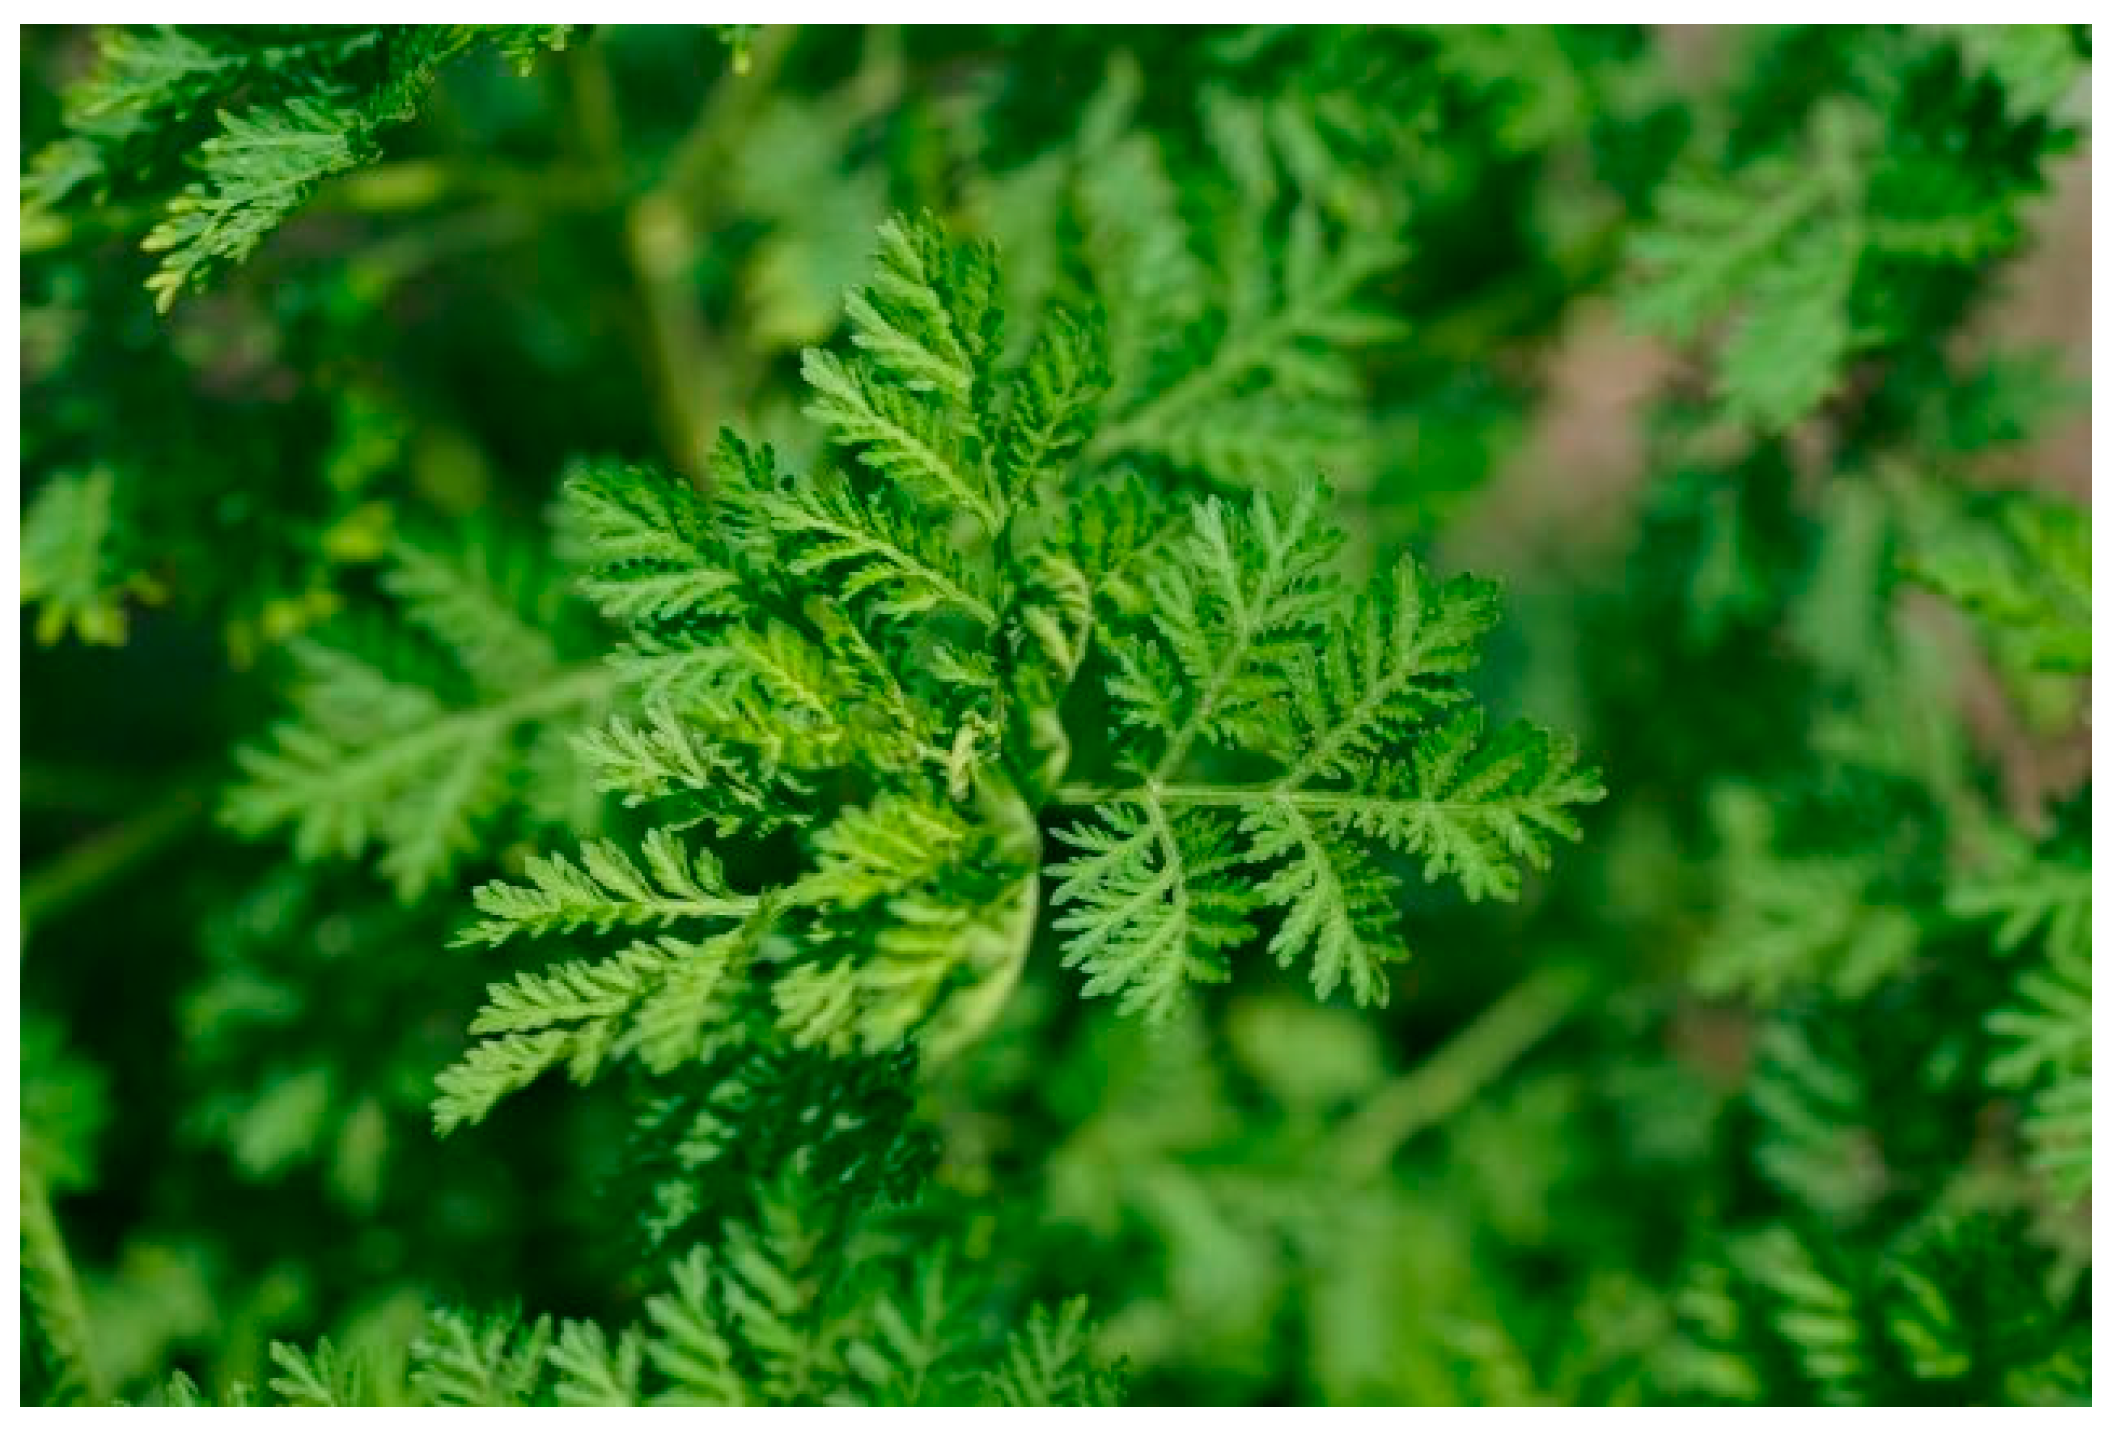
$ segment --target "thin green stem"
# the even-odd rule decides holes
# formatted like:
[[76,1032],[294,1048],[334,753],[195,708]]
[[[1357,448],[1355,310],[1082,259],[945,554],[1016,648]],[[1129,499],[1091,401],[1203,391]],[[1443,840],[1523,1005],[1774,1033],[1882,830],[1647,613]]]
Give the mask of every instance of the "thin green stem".
[[1411,684],[1421,674],[1417,651],[1415,657],[1399,661],[1370,682],[1353,705],[1322,738],[1311,745],[1300,759],[1270,787],[1278,793],[1289,793],[1298,789],[1319,770],[1324,768],[1357,736],[1365,733],[1365,727],[1394,695]]
[[1202,785],[1177,783],[1149,784],[1122,787],[1067,783],[1056,790],[1051,802],[1057,805],[1142,804],[1155,801],[1174,806],[1211,807],[1240,807],[1277,802],[1306,812],[1342,814],[1401,814],[1432,811],[1480,812],[1499,805],[1487,799],[1443,800],[1379,796],[1353,790],[1335,791],[1284,788],[1277,784],[1253,785]]
[[[675,469],[701,482],[717,425],[732,402],[729,364],[692,288],[688,268],[698,244],[695,215],[717,203],[723,177],[736,158],[739,139],[769,88],[790,41],[790,27],[770,26],[756,36],[745,73],[719,80],[695,123],[669,157],[658,181],[622,204],[622,248],[635,299],[661,445]],[[624,150],[615,90],[599,45],[589,44],[567,51],[571,101],[585,149],[607,192],[622,195]]]
[[543,212],[559,209],[590,208],[605,200],[605,188],[595,174],[573,167],[522,167],[479,155],[472,161],[457,159],[407,159],[391,161],[351,173],[325,186],[316,196],[316,206],[323,210],[377,215],[422,210],[451,202],[497,201]]
[[749,49],[750,64],[744,73],[724,79],[711,92],[695,122],[668,159],[663,178],[656,187],[689,211],[706,208],[717,201],[723,176],[735,156],[734,144],[761,99],[769,95],[793,33],[791,26],[762,26]]
[[1250,643],[1250,622],[1238,612],[1238,633],[1231,651],[1215,672],[1192,712],[1173,736],[1153,770],[1148,789],[1135,791],[1133,797],[1138,800],[1154,793],[1161,797],[1170,786],[1164,783],[1165,777],[1178,770],[1192,744],[1230,687],[1230,683],[1245,659]]
[[[322,184],[306,207],[308,212],[379,216],[421,212],[452,204],[492,203],[542,213],[555,210],[589,208],[605,202],[607,189],[593,175],[574,169],[528,168],[480,158],[474,163],[433,158],[385,161]],[[163,218],[166,199],[84,207],[62,213],[38,209],[23,214],[20,250],[24,255],[51,252],[144,230]]]
[[1514,988],[1419,1067],[1388,1084],[1360,1108],[1334,1138],[1334,1162],[1351,1181],[1366,1181],[1381,1173],[1404,1144],[1422,1130],[1438,1125],[1466,1105],[1577,1010],[1591,990],[1592,980],[1582,968],[1571,965],[1543,967]]
[[672,467],[695,480],[702,472],[719,406],[712,341],[685,273],[694,243],[685,215],[663,186],[629,197],[619,113],[614,85],[599,43],[589,43],[566,50],[567,91],[576,131],[600,182],[604,198],[619,205],[620,249],[641,340],[641,365],[649,379],[660,446]]
[[371,244],[351,256],[352,271],[364,291],[381,295],[391,292],[409,278],[432,266],[526,241],[537,233],[537,216],[528,211],[503,207],[466,209]]
[[21,915],[22,938],[26,945],[36,928],[122,879],[180,839],[203,817],[207,802],[203,788],[186,783],[173,789],[131,817],[91,837],[26,875],[22,884]]

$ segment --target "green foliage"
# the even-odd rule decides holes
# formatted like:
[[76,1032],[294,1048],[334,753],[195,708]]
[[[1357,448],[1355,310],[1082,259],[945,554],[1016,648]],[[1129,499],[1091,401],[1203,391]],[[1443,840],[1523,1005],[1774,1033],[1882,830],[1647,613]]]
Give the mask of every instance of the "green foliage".
[[2064,1195],[2082,1195],[2091,1184],[2091,956],[2051,955],[2044,965],[2018,978],[2014,1002],[1988,1016],[1987,1028],[2000,1049],[1985,1071],[1992,1085],[2028,1095],[2021,1129],[2030,1159]]
[[252,34],[205,27],[107,31],[95,70],[67,95],[73,133],[42,152],[32,164],[24,196],[33,209],[53,209],[80,191],[102,198],[153,195],[188,170],[196,175],[163,201],[163,216],[141,243],[160,263],[147,285],[164,312],[185,291],[200,288],[220,269],[240,263],[329,179],[374,160],[383,134],[413,117],[443,66],[477,44],[497,43],[516,64],[528,65],[541,47],[563,48],[569,27],[370,26],[366,27],[266,27]]
[[[1056,902],[1075,905],[1057,925],[1075,936],[1064,958],[1090,973],[1087,992],[1122,994],[1124,1006],[1167,1014],[1184,983],[1221,977],[1212,955],[1250,937],[1249,914],[1271,906],[1284,912],[1269,947],[1282,965],[1308,958],[1321,997],[1345,979],[1358,1002],[1384,1001],[1383,962],[1403,955],[1391,919],[1395,881],[1376,861],[1378,848],[1418,854],[1429,878],[1452,874],[1471,898],[1516,896],[1519,868],[1547,862],[1547,837],[1579,833],[1567,808],[1602,796],[1593,775],[1576,769],[1573,749],[1537,727],[1517,726],[1482,740],[1480,713],[1453,709],[1464,697],[1453,678],[1473,664],[1475,639],[1493,620],[1491,588],[1466,578],[1433,583],[1410,558],[1370,592],[1351,596],[1329,571],[1335,543],[1318,525],[1322,490],[1310,487],[1283,512],[1261,496],[1243,521],[1212,500],[1196,513],[1191,534],[1151,583],[1153,634],[1109,632],[1116,671],[1108,684],[1123,722],[1147,733],[1121,760],[1131,787],[1080,791],[1075,800],[1099,805],[1097,821],[1063,835],[1081,854],[1057,868]],[[1265,775],[1236,783],[1193,778],[1192,770],[1210,755],[1263,758]],[[1255,888],[1240,864],[1269,871]]]
[[188,1103],[188,1140],[221,1151],[242,1183],[268,1186],[317,1173],[328,1202],[339,1211],[374,1216],[405,1190],[405,1157],[427,1121],[430,1081],[456,1050],[455,1031],[404,1019],[402,1008],[419,1000],[458,1001],[481,990],[468,969],[434,981],[418,949],[437,935],[430,921],[351,879],[280,867],[260,883],[222,898],[203,933],[202,967],[175,1006]]
[[1848,140],[1836,125],[1818,131],[1816,152],[1727,177],[1705,170],[1665,187],[1657,228],[1635,239],[1634,255],[1641,268],[1631,309],[1636,320],[1685,340],[1725,310],[1744,314],[1719,354],[1719,383],[1732,412],[1772,429],[1792,425],[1835,387],[1856,340],[1847,314],[1854,276],[1864,242],[1857,177],[1848,154]]
[[1326,212],[1325,172],[1295,172],[1290,156],[1321,166],[1306,117],[1286,106],[1270,110],[1217,90],[1202,95],[1201,124],[1227,180],[1219,220],[1200,226],[1184,213],[1162,144],[1133,123],[1141,79],[1131,68],[1116,66],[1083,122],[1081,141],[1064,162],[1062,205],[1080,232],[1073,286],[1104,304],[1112,387],[1085,456],[1096,466],[1144,465],[1234,488],[1281,488],[1321,475],[1360,487],[1370,479],[1373,439],[1352,357],[1360,349],[1399,336],[1400,324],[1363,304],[1363,290],[1405,257],[1389,231],[1390,209],[1378,192],[1358,193],[1351,222]]
[[2063,672],[2084,671],[2091,665],[2090,520],[2083,507],[2008,491],[1987,496],[1975,513],[1935,508],[1912,564],[1919,580],[1987,625],[1998,647],[2020,668]]
[[176,1405],[2081,1404],[2091,1396],[2091,530],[2077,465],[2085,386],[2058,293],[2081,292],[2090,34],[2082,27],[1223,26],[1211,27],[33,27],[23,33],[22,1401]]
[[[1119,1377],[1089,1364],[1080,1302],[1053,1313],[1037,1305],[1010,1335],[995,1334],[987,1297],[942,1253],[920,1249],[882,1214],[835,1226],[798,1184],[785,1182],[765,1196],[755,1221],[726,1227],[720,1252],[697,1247],[671,1264],[663,1286],[643,1302],[643,1319],[612,1334],[598,1323],[431,1311],[407,1348],[409,1404],[421,1406],[564,1407],[861,1405],[1107,1406],[1118,1402]],[[323,1340],[311,1352],[284,1343],[272,1346],[271,1404],[312,1407],[374,1405],[372,1367]],[[197,1404],[195,1388],[179,1376],[166,1398]],[[246,1387],[236,1387],[227,1404],[249,1404]]]
[[1721,858],[1734,872],[1724,906],[1694,968],[1694,986],[1708,994],[1740,994],[1771,1002],[1783,992],[1811,986],[1828,987],[1848,997],[1863,997],[1911,967],[1923,933],[1917,915],[1886,885],[1891,865],[1874,851],[1844,856],[1830,849],[1791,861],[1777,857],[1776,812],[1748,788],[1720,790],[1715,815],[1722,842]]
[[197,162],[203,178],[168,203],[168,217],[146,236],[145,249],[162,255],[161,266],[148,285],[165,310],[184,289],[199,285],[215,264],[237,263],[246,258],[261,240],[307,200],[320,183],[365,161],[359,120],[323,101],[295,98],[280,108],[221,114],[221,132],[198,147]]
[[1984,1019],[1993,1047],[1983,1073],[1989,1086],[2016,1096],[2021,1101],[2020,1130],[2026,1158],[2063,1197],[2084,1197],[2091,1185],[2092,1037],[2092,897],[2088,847],[2067,827],[2035,845],[2009,832],[2001,842],[1995,863],[1952,889],[1947,905],[1954,914],[1992,928],[1992,946],[2011,972],[2001,1002]]
[[[1838,63],[1848,77],[1841,90],[1760,140],[1723,132],[1716,153],[1692,161],[1663,187],[1653,223],[1635,238],[1629,311],[1637,322],[1680,339],[1722,326],[1714,380],[1729,412],[1767,431],[1789,428],[1838,391],[1852,358],[1910,341],[1944,271],[1967,270],[2009,253],[2022,239],[2021,206],[2041,188],[2043,163],[2074,137],[2062,111],[2082,72],[2075,37],[2051,28],[1992,40],[1967,26],[1953,38],[1930,31],[1874,30],[1845,39]],[[1791,63],[1798,36],[1774,41],[1780,63]],[[2027,85],[2012,84],[2015,68],[2029,73]]]
[[1008,1407],[1103,1407],[1119,1404],[1119,1379],[1092,1366],[1086,1341],[1082,1301],[1071,1301],[1054,1314],[1036,1305],[1024,1328],[1013,1335],[1002,1363],[988,1376],[987,1387],[995,1403]]
[[126,597],[152,594],[153,584],[139,575],[123,576],[124,562],[110,549],[116,539],[112,475],[106,470],[56,477],[39,491],[22,518],[22,598],[42,605],[35,631],[39,640],[49,644],[70,633],[88,644],[123,644],[127,630]]
[[472,533],[452,548],[399,539],[385,557],[380,580],[394,607],[389,625],[352,623],[293,645],[295,713],[263,742],[237,752],[244,779],[228,792],[223,811],[228,825],[250,836],[290,827],[300,857],[355,857],[378,845],[383,871],[407,899],[416,897],[477,848],[479,832],[499,811],[519,806],[537,822],[568,824],[581,806],[568,726],[606,706],[612,684],[596,666],[566,657],[581,623],[544,563],[490,535]]
[[[472,1029],[488,1038],[441,1081],[440,1130],[480,1119],[498,1099],[560,1064],[587,1082],[610,1056],[637,1055],[657,1072],[716,1050],[764,1017],[795,1046],[884,1053],[915,1032],[940,1053],[971,1039],[994,1017],[1033,937],[1042,807],[1098,805],[1097,822],[1065,836],[1082,857],[1051,867],[1065,962],[1087,973],[1085,989],[1163,1017],[1217,951],[1251,940],[1251,913],[1280,911],[1270,948],[1281,964],[1308,958],[1321,995],[1346,980],[1359,1002],[1382,1001],[1393,883],[1372,849],[1409,851],[1478,896],[1515,897],[1519,867],[1547,861],[1546,836],[1578,832],[1566,808],[1600,796],[1566,744],[1530,726],[1484,739],[1455,682],[1492,617],[1491,588],[1465,579],[1438,584],[1411,561],[1359,599],[1339,579],[1317,485],[1280,510],[1262,495],[1237,519],[1216,498],[1195,505],[1147,583],[1148,624],[1108,621],[1103,680],[1119,719],[1147,734],[1119,762],[1132,787],[1054,787],[1071,746],[1054,703],[1083,668],[1094,574],[1067,555],[1055,498],[1101,387],[1091,328],[1055,310],[1015,376],[998,371],[996,273],[986,248],[950,245],[930,223],[884,227],[874,284],[847,303],[856,357],[807,352],[812,416],[855,463],[809,483],[777,472],[773,454],[726,439],[707,499],[634,470],[587,469],[568,486],[600,606],[635,633],[618,666],[647,702],[652,733],[619,722],[593,740],[614,791],[636,800],[684,794],[698,813],[647,834],[639,862],[608,841],[527,863],[525,883],[485,885],[467,942],[635,927],[688,930],[498,985]],[[690,843],[697,816],[729,834],[774,805],[801,830],[809,864],[754,894],[735,891],[719,856]],[[1267,782],[1208,782],[1204,760],[1249,752],[1275,767]],[[914,530],[950,532],[945,546],[915,544]]]
[[2041,1275],[2040,1256],[2013,1225],[1938,1220],[1903,1233],[1892,1247],[1872,1257],[1844,1252],[1779,1226],[1736,1242],[1722,1266],[1692,1286],[1686,1300],[1696,1346],[1681,1367],[1694,1391],[1708,1398],[1741,1403],[1787,1391],[1803,1403],[2047,1404],[2086,1394],[2084,1331],[2053,1309],[2008,1320],[1993,1308],[2013,1306],[2016,1291]]
[[95,1361],[93,1330],[53,1209],[53,1195],[93,1184],[95,1144],[107,1118],[107,1087],[95,1068],[68,1055],[56,1025],[32,1018],[21,1029],[21,1299],[35,1328],[33,1345],[45,1361],[53,1404],[92,1403],[106,1395],[105,1380]]

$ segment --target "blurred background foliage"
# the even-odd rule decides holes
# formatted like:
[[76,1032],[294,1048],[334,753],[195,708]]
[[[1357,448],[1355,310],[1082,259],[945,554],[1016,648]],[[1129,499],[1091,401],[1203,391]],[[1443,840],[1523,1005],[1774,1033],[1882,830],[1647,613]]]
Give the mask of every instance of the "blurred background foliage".
[[[721,421],[809,455],[796,415],[798,350],[833,337],[886,214],[923,209],[1002,243],[1015,331],[1058,295],[1103,303],[1117,380],[1092,458],[1209,490],[1333,481],[1360,562],[1411,548],[1506,586],[1485,693],[1576,733],[1610,790],[1576,849],[1509,907],[1411,885],[1414,957],[1381,1014],[1318,1004],[1294,975],[1254,966],[1166,1033],[1121,1023],[1036,958],[999,1034],[919,1094],[933,1180],[969,1205],[968,1253],[1034,1296],[1083,1294],[1136,1399],[1187,1402],[2085,1401],[2089,1396],[2091,1036],[2087,224],[2090,34],[2085,28],[560,29],[23,31],[23,1293],[61,1311],[24,1335],[25,1399],[145,1394],[179,1368],[208,1388],[263,1377],[271,1339],[397,1347],[431,1303],[615,1315],[635,1305],[639,1158],[621,1089],[538,1088],[446,1145],[430,1132],[431,1078],[458,1054],[493,965],[447,945],[475,884],[537,833],[602,820],[566,743],[607,640],[569,596],[565,533],[544,518],[564,464],[591,453],[697,471]],[[405,807],[453,760],[481,760],[476,843],[423,848],[415,826],[332,827],[255,772],[273,758],[329,773],[389,734],[330,704],[362,673],[404,671],[491,738],[396,773]],[[431,570],[471,571],[535,640],[497,651],[462,644]],[[320,752],[271,743],[289,705],[335,733]],[[736,1156],[683,1176],[750,1177]]]

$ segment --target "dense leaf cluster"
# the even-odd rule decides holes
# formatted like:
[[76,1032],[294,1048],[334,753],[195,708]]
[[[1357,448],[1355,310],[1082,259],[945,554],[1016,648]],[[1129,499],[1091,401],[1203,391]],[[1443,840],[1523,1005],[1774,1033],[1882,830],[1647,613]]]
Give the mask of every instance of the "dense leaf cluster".
[[2085,27],[1213,27],[1200,29],[169,26],[27,33],[24,74],[22,1340],[26,1403],[492,1406],[1282,1403],[2070,1404],[2091,1398],[2090,522],[2054,441],[2082,402],[2062,352],[2020,344],[2002,294],[2045,243],[2087,140]]

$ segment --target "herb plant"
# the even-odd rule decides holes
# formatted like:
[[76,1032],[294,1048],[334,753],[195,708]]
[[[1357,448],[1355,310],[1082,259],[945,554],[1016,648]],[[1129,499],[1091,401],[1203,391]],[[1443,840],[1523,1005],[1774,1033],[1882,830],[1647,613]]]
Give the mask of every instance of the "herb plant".
[[[2090,33],[2071,27],[1025,29],[187,26],[27,32],[24,49],[22,1342],[24,1403],[571,1406],[1223,1403],[2084,1403],[2090,1398],[2091,962],[2089,524],[2049,440],[2081,405],[2066,353],[2021,343],[2000,286],[2039,264],[2084,131]],[[1623,363],[1632,401],[1574,418],[1571,372]]]

